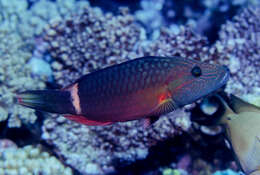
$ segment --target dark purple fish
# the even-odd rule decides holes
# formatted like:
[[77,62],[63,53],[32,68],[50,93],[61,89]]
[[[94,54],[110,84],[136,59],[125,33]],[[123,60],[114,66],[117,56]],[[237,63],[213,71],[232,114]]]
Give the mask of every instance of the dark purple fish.
[[177,108],[193,102],[219,88],[225,84],[229,77],[229,72],[226,67],[218,65],[214,65],[193,60],[177,57],[156,57],[148,56],[139,58],[116,65],[88,74],[82,77],[69,86],[61,90],[44,90],[26,91],[18,95],[18,102],[22,105],[35,109],[49,112],[63,114],[68,118],[77,122],[89,125],[104,125],[116,122],[121,122],[145,118],[157,119],[161,115],[172,111]]

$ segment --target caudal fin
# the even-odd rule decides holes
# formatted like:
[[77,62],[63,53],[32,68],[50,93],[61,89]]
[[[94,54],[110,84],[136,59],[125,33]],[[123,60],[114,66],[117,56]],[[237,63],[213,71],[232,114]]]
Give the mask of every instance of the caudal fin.
[[75,112],[71,100],[70,92],[69,91],[55,90],[35,90],[31,91],[27,91],[17,94],[17,100],[19,104],[33,109],[54,113],[63,114],[74,114]]

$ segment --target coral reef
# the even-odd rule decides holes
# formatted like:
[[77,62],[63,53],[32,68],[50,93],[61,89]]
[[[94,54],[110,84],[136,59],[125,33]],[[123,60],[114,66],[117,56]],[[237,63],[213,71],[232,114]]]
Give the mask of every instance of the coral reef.
[[8,24],[0,24],[0,41],[1,39],[0,48],[0,55],[1,59],[0,70],[0,80],[1,84],[0,91],[1,96],[0,103],[0,121],[8,120],[8,127],[21,127],[21,122],[28,123],[34,123],[37,117],[34,115],[34,111],[22,107],[15,104],[14,96],[17,91],[21,91],[27,89],[34,89],[38,88],[41,89],[45,87],[45,85],[40,77],[33,77],[31,74],[31,70],[30,65],[26,64],[32,55],[31,52],[30,47],[28,47],[29,43],[26,44],[16,31],[11,30]]
[[8,144],[6,143],[11,141],[4,140],[0,140],[0,174],[10,175],[19,174],[26,174],[30,175],[35,174],[39,174],[50,175],[57,174],[72,175],[72,171],[69,167],[65,167],[54,157],[49,155],[49,153],[41,151],[41,149],[37,147],[30,146],[26,146],[22,148],[17,148],[13,145],[15,144]]
[[213,63],[224,64],[228,66],[231,72],[231,78],[227,86],[226,91],[241,96],[251,93],[256,95],[260,93],[259,86],[260,81],[259,76],[256,76],[259,68],[260,57],[259,56],[259,41],[260,21],[258,17],[260,7],[250,7],[244,9],[241,13],[234,17],[233,21],[229,21],[221,27],[219,34],[219,39],[213,46],[209,46],[206,38],[193,33],[191,27],[188,26],[184,27],[180,27],[174,30],[168,29],[162,29],[159,38],[151,44],[151,48],[148,48],[146,52],[154,55],[169,56],[178,55],[203,61],[208,61]]
[[[67,18],[63,21],[50,24],[46,30],[43,39],[48,45],[47,49],[53,57],[52,67],[54,72],[54,77],[60,86],[68,85],[79,77],[95,69],[116,63],[142,55],[172,56],[177,55],[203,61],[212,61],[211,47],[207,45],[207,39],[198,35],[194,34],[189,26],[180,26],[178,30],[162,29],[158,40],[152,42],[142,40],[142,31],[134,23],[132,17],[123,10],[119,16],[112,16],[93,9],[88,7],[81,13]],[[86,127],[69,121],[60,117],[47,119],[44,123],[42,138],[57,148],[57,153],[63,156],[67,163],[71,165],[83,173],[91,173],[95,174],[114,171],[114,160],[119,160],[136,161],[134,160],[145,158],[148,153],[148,149],[154,144],[164,139],[173,137],[176,132],[175,128],[179,126],[184,130],[188,130],[190,126],[189,112],[185,112],[191,107],[186,108],[162,118],[150,128],[144,131],[138,121],[124,123],[120,123],[104,127]],[[120,36],[116,34],[112,33],[107,34],[108,31],[114,31],[120,31]],[[112,25],[108,22],[107,18],[115,20]],[[126,38],[133,38],[132,43],[128,40],[122,39],[122,36]],[[77,159],[85,154],[85,158],[78,162]],[[120,22],[124,18],[128,19],[126,23]],[[85,168],[84,164],[94,168],[93,169]],[[105,159],[95,160],[97,156]],[[113,44],[115,40],[119,44]],[[121,32],[127,29],[128,32]],[[110,41],[111,37],[114,40]],[[75,144],[79,142],[82,144]]]
[[239,96],[249,94],[260,95],[260,77],[257,75],[259,71],[260,64],[260,20],[259,15],[260,11],[260,7],[251,7],[245,9],[235,17],[232,21],[228,21],[225,25],[222,26],[219,35],[220,39],[214,45],[210,50],[211,60],[215,60],[216,62],[224,64],[228,66],[231,72],[231,77],[226,89],[226,91],[231,92]]
[[[161,14],[168,1],[164,0],[158,1],[158,6],[154,6],[144,0],[142,6],[143,10],[137,11],[135,16],[130,15],[127,9],[123,8],[115,15],[111,13],[104,13],[98,8],[91,8],[87,1],[64,0],[30,0],[30,4],[25,0],[0,0],[0,56],[2,61],[0,67],[0,122],[8,121],[8,127],[19,127],[23,124],[34,123],[37,117],[32,110],[15,105],[14,94],[18,91],[29,89],[42,89],[46,87],[44,82],[52,73],[55,82],[61,87],[67,86],[81,76],[97,69],[145,55],[170,56],[179,56],[204,61],[228,65],[232,74],[231,79],[227,86],[227,91],[238,95],[259,94],[260,80],[258,74],[260,58],[260,37],[259,8],[251,8],[245,9],[231,21],[222,26],[219,36],[219,40],[210,47],[206,38],[197,34],[204,32],[210,23],[215,4],[221,4],[222,0],[210,1],[204,0],[200,2],[209,9],[196,15],[196,11],[186,6],[184,17],[188,19],[187,23],[192,25],[180,26],[176,23],[167,28],[158,29],[166,23]],[[70,121],[60,116],[55,115],[45,120],[42,127],[42,139],[55,148],[55,153],[60,157],[64,158],[65,162],[83,174],[102,174],[116,171],[116,166],[122,162],[131,162],[146,159],[150,152],[150,148],[158,143],[167,139],[171,139],[183,131],[191,132],[190,109],[195,105],[190,105],[182,109],[162,117],[148,129],[144,129],[139,121],[120,123],[104,127],[84,126]],[[0,143],[0,172],[8,174],[19,172],[23,173],[27,172],[47,174],[71,174],[71,170],[62,166],[56,159],[43,152],[38,148],[30,146],[22,148],[11,147],[4,150],[1,147],[7,147],[12,144],[6,141]],[[190,161],[186,156],[177,161],[177,165],[162,172],[166,174],[182,174],[180,168],[188,170],[193,162],[192,169],[194,173],[209,173],[216,169],[212,168],[205,160],[198,160],[194,157]],[[218,131],[201,128],[201,132],[216,136]],[[34,163],[35,169],[31,170],[23,161],[28,160]],[[148,9],[154,13],[152,18],[144,18]],[[174,18],[178,10],[166,12]],[[137,24],[136,17],[144,24],[145,29]],[[247,2],[237,0],[233,2],[241,5]],[[196,135],[193,139],[199,142],[204,139],[196,139],[201,136]],[[145,38],[150,35],[153,31],[152,41]],[[42,170],[41,163],[50,166]],[[196,34],[193,31],[195,22],[197,26]],[[207,105],[208,112],[211,113],[211,107]],[[223,8],[218,9],[225,11],[225,2]],[[198,26],[202,28],[203,31],[198,31]]]
[[[55,80],[60,86],[66,86],[81,76],[95,69],[100,68],[117,63],[143,55],[143,51],[140,47],[144,38],[142,29],[134,23],[133,16],[129,15],[126,9],[121,9],[118,16],[113,16],[110,14],[103,14],[100,10],[86,7],[83,12],[66,18],[66,20],[50,24],[45,31],[43,38],[48,45],[47,49],[53,58],[52,66]],[[133,161],[137,159],[142,159],[147,156],[149,147],[159,141],[174,136],[174,126],[178,125],[185,130],[189,128],[189,115],[182,110],[176,113],[177,114],[161,118],[155,125],[147,130],[143,129],[143,126],[137,121],[125,123],[120,123],[104,127],[87,127],[67,120],[62,117],[47,119],[44,123],[42,138],[57,148],[57,153],[62,155],[65,159],[67,163],[78,169],[81,173],[88,173],[97,174],[115,170],[113,163],[116,160]],[[85,159],[78,160],[83,154]],[[97,161],[96,157],[101,157]]]
[[[183,120],[183,113],[185,117],[188,115],[181,110],[174,114],[169,114],[158,121],[151,127],[147,129],[143,128],[142,123],[135,121],[123,123],[117,123],[110,126],[100,126],[94,127],[81,125],[71,121],[69,121],[63,117],[53,117],[48,119],[44,122],[42,138],[50,144],[55,146],[57,154],[58,154],[65,158],[67,164],[71,165],[84,174],[90,173],[93,174],[101,174],[115,171],[114,166],[115,161],[123,161],[132,162],[139,159],[144,159],[148,154],[148,148],[160,141],[165,139],[174,137],[174,135],[178,133],[174,128],[177,124],[184,129],[189,128],[190,123],[186,123],[189,119]],[[95,167],[94,170],[87,168],[88,166]]]
[[188,173],[183,170],[175,169],[167,168],[163,170],[162,175],[188,175],[186,174]]
[[165,28],[162,28],[160,32],[159,38],[151,43],[148,47],[144,48],[146,54],[158,56],[181,56],[181,57],[193,59],[203,61],[207,59],[208,51],[207,40],[206,38],[199,35],[196,35],[192,30],[190,26],[180,26],[177,30],[173,30]]
[[243,175],[243,173],[242,172],[238,173],[233,171],[229,169],[228,169],[224,171],[217,171],[212,175]]
[[135,14],[135,19],[139,22],[144,25],[147,32],[147,33],[153,37],[154,37],[157,35],[158,29],[159,29],[163,26],[165,22],[161,13],[165,0],[142,0],[140,3],[141,9],[136,11]]
[[[0,79],[1,85],[0,92],[1,96],[0,103],[0,121],[4,121],[8,120],[8,127],[20,127],[23,123],[27,124],[34,123],[37,117],[32,110],[29,110],[15,104],[14,97],[15,93],[19,91],[23,91],[27,89],[42,89],[46,86],[43,81],[50,75],[50,71],[46,73],[46,70],[42,70],[48,66],[45,61],[37,59],[42,55],[33,53],[34,46],[40,47],[42,43],[35,40],[35,37],[41,34],[45,25],[51,20],[60,19],[73,11],[79,10],[88,3],[86,1],[80,2],[76,2],[72,0],[52,2],[53,1],[40,1],[36,3],[28,10],[28,4],[26,0],[17,0],[11,1],[1,0],[0,3],[0,37],[1,41],[0,46],[0,56],[2,61],[0,67]],[[29,61],[31,57],[34,57],[33,61]],[[39,66],[35,68],[35,61]],[[35,75],[34,73],[44,75]]]
[[80,13],[69,16],[64,20],[57,21],[49,25],[46,29],[43,38],[48,45],[47,49],[50,54],[55,60],[52,64],[54,77],[58,84],[64,86],[69,84],[77,79],[84,74],[99,68],[129,59],[138,57],[142,55],[137,49],[142,37],[141,28],[133,23],[133,17],[127,13],[128,10],[124,8],[120,10],[120,14],[116,17],[109,13],[104,15],[98,8],[92,8],[85,6],[84,11]]

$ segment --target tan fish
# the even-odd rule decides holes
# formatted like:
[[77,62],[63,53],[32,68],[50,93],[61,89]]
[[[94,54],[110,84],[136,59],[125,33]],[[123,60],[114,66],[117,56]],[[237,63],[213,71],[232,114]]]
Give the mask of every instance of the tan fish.
[[230,142],[237,159],[241,167],[246,174],[251,175],[260,175],[260,107],[250,104],[233,95],[231,97],[231,106],[233,110],[225,103],[223,99],[221,99],[223,104],[225,105],[225,112],[220,122],[225,125],[227,137]]

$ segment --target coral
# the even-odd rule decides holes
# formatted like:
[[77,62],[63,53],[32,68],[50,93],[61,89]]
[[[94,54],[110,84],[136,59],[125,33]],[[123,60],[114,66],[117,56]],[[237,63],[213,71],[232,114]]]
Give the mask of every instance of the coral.
[[46,29],[43,38],[48,45],[47,49],[50,54],[55,60],[52,65],[55,80],[62,86],[67,85],[74,81],[81,76],[93,70],[112,64],[121,62],[121,61],[142,56],[142,53],[138,53],[138,45],[141,41],[141,28],[133,23],[133,17],[127,13],[127,9],[123,8],[118,16],[114,16],[109,13],[104,15],[100,9],[95,9],[85,6],[83,12],[69,16],[64,20],[57,21],[49,25]]
[[[45,78],[50,76],[51,72],[42,69],[49,67],[46,62],[38,59],[41,55],[37,55],[37,51],[33,53],[33,49],[36,45],[38,49],[42,44],[34,37],[42,33],[44,26],[51,20],[60,19],[66,15],[76,11],[80,11],[81,8],[89,3],[82,1],[78,2],[71,0],[53,2],[48,0],[35,2],[28,11],[28,4],[26,0],[13,0],[15,1],[0,0],[0,45],[0,56],[2,61],[0,67],[0,79],[1,85],[0,92],[1,96],[0,103],[0,121],[8,120],[8,127],[20,127],[22,123],[33,123],[37,118],[33,110],[31,110],[15,105],[14,96],[17,91],[23,91],[29,89],[42,89],[46,86],[43,82]],[[41,67],[35,67],[35,61],[37,64],[41,63]],[[39,76],[34,74],[41,74]],[[31,60],[32,56],[34,59]]]
[[[80,1],[76,2],[76,0],[58,0],[54,2],[50,0],[39,0],[41,1],[36,1],[30,8],[30,10],[24,11],[21,15],[19,23],[17,26],[21,36],[24,37],[38,36],[42,34],[43,30],[50,21],[53,21],[61,19],[68,15],[76,12],[77,11],[81,11],[85,5],[89,5],[87,1]],[[17,3],[16,1],[21,2],[18,0],[14,0],[14,4],[18,4]],[[7,5],[13,4],[9,2],[8,2]],[[27,0],[23,0],[24,3]],[[29,5],[23,5],[27,7]]]
[[[110,14],[103,14],[100,10],[89,7],[85,7],[82,13],[66,17],[66,19],[52,23],[46,28],[43,37],[44,42],[47,43],[47,49],[53,59],[52,66],[55,80],[61,86],[67,86],[81,76],[95,69],[100,68],[129,59],[144,55],[170,56],[177,55],[202,60],[202,55],[205,57],[208,48],[206,39],[196,35],[192,32],[190,28],[181,27],[177,34],[166,29],[162,30],[158,41],[154,43],[144,42],[143,32],[141,28],[134,23],[132,16],[127,13],[126,9],[121,9],[120,13],[117,17]],[[98,127],[84,126],[67,120],[62,117],[50,118],[44,121],[42,138],[50,144],[55,146],[57,154],[61,155],[65,158],[66,162],[84,174],[90,173],[97,174],[115,170],[115,160],[121,160],[132,161],[145,158],[148,153],[148,149],[159,141],[173,137],[176,132],[175,127],[180,128],[187,131],[190,127],[191,123],[189,119],[190,112],[185,112],[189,107],[182,110],[179,110],[160,118],[153,126],[145,130],[139,122],[135,121],[124,123],[118,123],[110,126]],[[89,167],[94,167],[91,172]],[[101,157],[97,161],[96,157]]]
[[231,21],[229,21],[224,25],[221,28],[219,35],[220,38],[210,50],[211,60],[215,60],[215,61],[228,66],[231,72],[231,77],[227,85],[226,91],[231,92],[239,96],[242,96],[246,94],[251,94],[260,95],[260,77],[258,76],[259,72],[260,64],[260,20],[259,15],[260,11],[260,7],[249,7],[251,8],[246,8],[240,13]]
[[14,96],[17,91],[21,91],[27,89],[34,89],[38,88],[41,89],[45,87],[45,86],[41,78],[36,77],[32,77],[31,72],[30,65],[26,64],[32,55],[30,50],[26,43],[22,39],[16,32],[11,30],[6,25],[0,25],[0,55],[1,59],[0,70],[0,80],[1,84],[0,91],[1,96],[0,103],[0,121],[4,121],[8,119],[8,127],[21,127],[21,122],[28,123],[34,123],[37,117],[34,115],[34,111],[22,107],[15,104]]
[[[164,20],[161,12],[162,12],[163,5],[165,0],[141,0],[140,3],[141,9],[136,11],[135,14],[135,18],[136,20],[144,25],[147,32],[148,33],[157,32],[160,27],[162,27],[165,22]],[[151,34],[154,35],[155,35],[155,33]]]
[[30,175],[35,174],[39,174],[50,175],[57,174],[72,175],[72,171],[70,168],[66,167],[59,162],[55,157],[49,155],[49,153],[41,151],[41,149],[37,147],[30,146],[26,146],[22,148],[9,147],[1,148],[0,146],[0,174],[10,175],[17,174],[26,174]]
[[115,171],[115,160],[132,162],[139,159],[144,159],[148,154],[148,148],[160,141],[174,136],[176,132],[174,128],[176,118],[182,118],[183,114],[188,115],[182,111],[179,111],[180,116],[169,114],[165,117],[161,117],[154,125],[147,129],[143,128],[142,123],[136,121],[121,123],[117,123],[110,126],[84,126],[68,120],[63,117],[45,119],[42,138],[52,145],[56,146],[56,152],[64,157],[67,164],[71,165],[84,174],[88,174],[90,169],[86,168],[88,165],[95,166],[95,172],[90,172],[93,174],[101,174],[105,172]]
[[163,170],[162,175],[186,175],[187,173],[185,171],[176,169],[167,168]]
[[[232,73],[232,84],[236,83],[240,87],[233,89],[228,84],[228,91],[246,93],[251,92],[249,86],[259,87],[259,79],[255,76],[257,63],[259,52],[259,20],[253,10],[246,10],[232,21],[225,24],[220,33],[220,40],[210,48],[206,38],[195,34],[188,25],[168,29],[164,28],[160,30],[158,39],[153,42],[146,40],[144,29],[136,24],[134,18],[124,8],[115,16],[109,13],[105,14],[99,9],[89,7],[87,2],[68,0],[64,1],[58,0],[55,3],[47,0],[35,1],[28,11],[26,1],[19,1],[20,6],[7,4],[2,0],[0,8],[5,7],[0,16],[4,23],[0,25],[1,50],[0,55],[5,61],[0,67],[0,73],[1,83],[0,94],[2,94],[0,106],[1,117],[2,122],[9,117],[9,126],[21,126],[20,122],[33,123],[36,118],[32,110],[22,108],[14,104],[12,93],[20,90],[44,88],[42,79],[32,73],[49,75],[53,73],[55,81],[62,87],[67,86],[81,76],[97,69],[145,55],[170,56],[178,55],[187,58],[229,65]],[[191,126],[189,109],[192,105],[160,118],[154,125],[147,129],[143,128],[139,121],[135,121],[124,123],[118,123],[110,126],[100,127],[84,126],[70,121],[60,116],[55,116],[44,121],[42,139],[47,141],[51,145],[55,147],[55,152],[65,159],[66,163],[75,168],[83,174],[100,174],[115,171],[117,161],[133,161],[146,158],[150,147],[160,141],[174,137],[177,132],[177,127],[188,132]],[[50,59],[52,71],[31,70],[30,66],[38,64],[46,49],[52,58]],[[248,68],[240,72],[234,63],[237,58],[241,60],[240,64]],[[250,78],[258,81],[247,82]],[[10,26],[11,30],[6,30],[6,25]],[[41,65],[48,66],[45,61]],[[246,30],[252,31],[247,34]]]
[[169,29],[165,28],[161,29],[159,38],[155,41],[150,44],[150,47],[145,48],[145,53],[150,55],[163,56],[175,56],[175,55],[187,58],[203,61],[207,59],[208,53],[207,39],[206,38],[199,35],[196,35],[192,30],[190,26],[180,26],[178,30],[173,31]]
[[10,141],[12,140],[5,139],[0,139],[0,150],[2,150],[8,148],[15,148],[16,150],[17,146],[14,142]]
[[193,169],[192,167],[192,173],[190,174],[201,174],[210,175],[212,171],[212,168],[209,163],[204,160],[200,159],[196,159],[196,161],[195,159],[192,165]]
[[228,169],[224,171],[217,171],[212,175],[243,175],[243,173],[241,172],[237,173],[239,172],[235,172],[229,169]]
[[222,25],[219,35],[219,39],[212,47],[208,46],[207,39],[198,35],[194,34],[189,26],[181,26],[173,31],[170,29],[161,29],[160,36],[155,42],[151,43],[151,47],[146,48],[145,53],[146,54],[165,56],[179,55],[185,57],[213,63],[223,64],[228,66],[231,72],[231,77],[226,89],[227,92],[241,96],[249,93],[259,95],[260,80],[257,74],[260,65],[259,48],[260,21],[258,16],[260,7],[250,7],[244,9],[241,13],[234,17],[233,21],[228,21],[226,24]]
[[247,94],[243,96],[243,100],[244,100],[252,104],[260,107],[260,96],[256,96],[255,94]]

